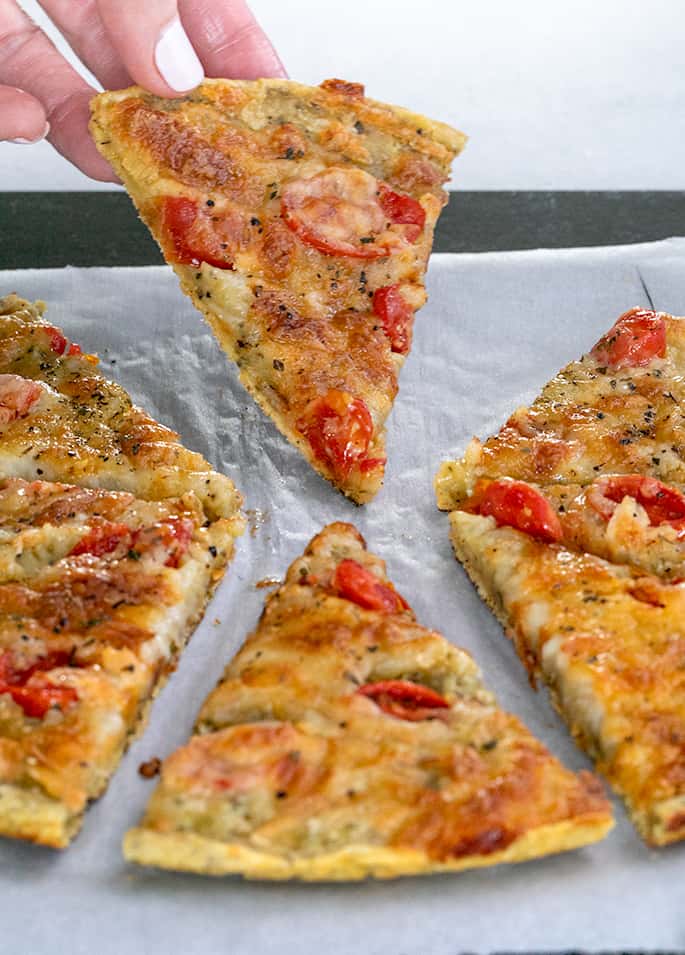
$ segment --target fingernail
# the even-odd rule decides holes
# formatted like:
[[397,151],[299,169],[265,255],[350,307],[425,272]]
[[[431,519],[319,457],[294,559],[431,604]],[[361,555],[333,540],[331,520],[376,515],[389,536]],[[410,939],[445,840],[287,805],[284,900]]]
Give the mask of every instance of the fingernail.
[[192,89],[201,83],[204,77],[203,67],[192,46],[178,16],[176,16],[162,31],[156,46],[154,57],[156,66],[165,82],[175,91],[184,92]]
[[37,137],[33,139],[21,138],[16,138],[8,141],[14,144],[35,144],[45,139],[48,134],[50,130],[50,126],[49,122],[46,122],[43,132]]

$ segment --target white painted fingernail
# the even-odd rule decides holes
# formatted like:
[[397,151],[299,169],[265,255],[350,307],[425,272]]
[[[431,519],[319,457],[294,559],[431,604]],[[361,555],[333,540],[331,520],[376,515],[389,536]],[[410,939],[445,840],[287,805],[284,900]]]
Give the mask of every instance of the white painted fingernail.
[[156,66],[165,82],[175,91],[184,92],[192,89],[201,83],[204,77],[203,67],[193,48],[178,16],[176,16],[162,31],[156,46],[154,56]]
[[50,130],[50,126],[49,122],[46,122],[44,129],[41,135],[33,139],[21,138],[16,138],[8,141],[14,144],[35,144],[41,141],[46,138]]

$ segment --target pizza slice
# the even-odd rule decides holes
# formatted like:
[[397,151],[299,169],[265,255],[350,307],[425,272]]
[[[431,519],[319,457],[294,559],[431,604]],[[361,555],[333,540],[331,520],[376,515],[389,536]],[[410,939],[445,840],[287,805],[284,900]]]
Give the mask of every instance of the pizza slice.
[[685,839],[685,585],[659,579],[628,565],[614,565],[593,555],[568,549],[561,543],[547,542],[542,524],[536,529],[528,517],[528,529],[502,523],[499,516],[455,510],[450,516],[452,541],[458,557],[484,599],[510,635],[532,678],[539,674],[551,689],[554,703],[582,747],[595,759],[597,767],[624,799],[636,827],[647,842],[656,846]]
[[685,838],[685,696],[681,685],[685,564],[685,474],[683,460],[682,385],[685,321],[635,308],[621,317],[587,356],[569,365],[549,384],[529,409],[520,409],[494,438],[471,444],[462,460],[443,464],[435,481],[439,507],[449,511],[454,550],[485,600],[504,625],[532,677],[539,673],[550,686],[557,706],[576,737],[624,799],[637,828],[649,844],[660,845]]
[[200,454],[188,450],[180,442],[177,434],[134,405],[126,391],[99,373],[97,356],[83,353],[80,345],[70,342],[62,331],[43,319],[44,303],[32,304],[14,295],[0,299],[0,476],[34,478],[130,492],[145,499],[160,500],[194,491],[209,519],[236,518],[241,499],[230,479],[215,472]]
[[482,443],[474,438],[461,461],[450,462],[442,466],[436,485],[441,508],[457,507],[471,495],[478,480],[506,477],[548,486],[554,483],[588,484],[603,475],[638,474],[685,485],[685,335],[685,319],[636,307],[618,318],[614,325],[581,360],[571,362],[548,384],[531,406],[517,409],[498,433]]
[[233,553],[233,540],[242,530],[239,496],[229,479],[214,472],[203,458],[181,446],[176,435],[134,406],[125,391],[99,374],[96,356],[88,355],[42,318],[43,308],[12,296],[0,300],[0,833],[62,848],[79,829],[86,804],[103,791],[131,735],[142,725],[150,701],[175,663]]
[[611,812],[599,786],[589,773],[569,773],[517,720],[497,707],[470,655],[418,624],[409,606],[388,580],[383,562],[367,551],[362,538],[351,525],[336,523],[325,528],[290,567],[283,585],[267,601],[260,622],[203,706],[192,739],[164,762],[158,787],[139,826],[126,834],[125,857],[142,864],[218,875],[232,872],[263,879],[352,880],[371,875],[384,878],[513,862],[585,845],[601,838],[612,825]]
[[236,523],[225,519],[209,523],[194,493],[161,501],[143,501],[127,493],[11,478],[0,480],[0,835],[21,838],[55,847],[65,847],[79,829],[87,803],[102,793],[130,738],[143,724],[149,703],[170,672],[232,554]]
[[414,313],[426,301],[423,282],[436,220],[447,198],[442,186],[466,138],[455,130],[405,110],[366,99],[362,85],[330,79],[314,89],[286,80],[209,80],[183,98],[165,101],[136,88],[102,94],[93,100],[91,130],[98,148],[113,166],[192,301],[204,315],[228,356],[238,365],[242,383],[285,436],[323,476],[359,504],[371,499],[381,485],[385,463],[384,424],[396,396],[398,374],[411,346]]

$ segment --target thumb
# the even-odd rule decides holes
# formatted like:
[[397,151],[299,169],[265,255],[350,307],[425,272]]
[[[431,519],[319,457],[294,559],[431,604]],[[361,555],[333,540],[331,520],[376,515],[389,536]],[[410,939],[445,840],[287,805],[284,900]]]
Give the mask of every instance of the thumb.
[[176,0],[110,0],[98,0],[99,13],[113,44],[132,79],[151,92],[164,97],[176,96],[196,87],[203,79],[203,67],[185,31],[179,15]]

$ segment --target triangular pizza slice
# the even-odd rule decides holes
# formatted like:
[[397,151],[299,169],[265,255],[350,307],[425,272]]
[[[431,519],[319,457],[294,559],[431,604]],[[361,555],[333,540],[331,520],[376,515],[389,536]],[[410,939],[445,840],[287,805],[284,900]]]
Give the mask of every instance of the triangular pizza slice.
[[424,279],[435,223],[447,197],[442,187],[465,138],[450,127],[366,98],[361,85],[332,79],[315,88],[283,80],[209,80],[182,99],[164,101],[137,88],[101,94],[93,100],[91,129],[97,146],[114,167],[191,300],[205,316],[225,351],[237,363],[242,383],[275,424],[317,470],[357,503],[368,501],[381,486],[386,461],[384,424],[397,392],[398,373],[410,349],[414,312],[425,302]]
[[144,499],[160,500],[193,491],[210,519],[235,518],[242,500],[231,480],[215,471],[201,455],[182,446],[178,435],[135,405],[125,389],[101,375],[97,356],[86,353],[43,317],[45,304],[28,302],[13,294],[0,300],[0,475],[60,481],[91,487],[129,491]]
[[477,481],[505,476],[546,486],[566,483],[587,485],[603,475],[638,474],[685,485],[685,416],[681,410],[685,403],[685,319],[637,307],[621,315],[590,351],[561,370],[545,387],[531,405],[517,408],[499,431],[483,442],[475,437],[467,447],[463,460],[444,463],[435,481],[440,507],[446,509],[459,505],[472,494]]
[[349,880],[455,870],[522,860],[584,845],[602,838],[612,825],[610,807],[593,776],[569,772],[512,716],[497,707],[471,657],[438,634],[420,626],[407,603],[388,580],[382,560],[367,551],[363,539],[351,525],[338,523],[327,526],[289,568],[284,584],[268,599],[259,623],[204,704],[192,739],[163,763],[159,785],[139,826],[127,834],[124,847],[127,858],[142,864],[213,874],[237,873],[263,879]]

